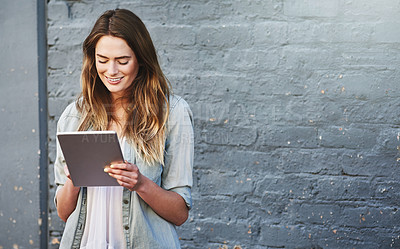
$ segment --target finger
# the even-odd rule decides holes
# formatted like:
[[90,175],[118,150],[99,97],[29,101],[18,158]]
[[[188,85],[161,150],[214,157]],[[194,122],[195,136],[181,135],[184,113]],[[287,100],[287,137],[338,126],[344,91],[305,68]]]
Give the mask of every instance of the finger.
[[119,173],[115,173],[111,172],[107,173],[112,177],[115,178],[115,179],[130,183],[136,184],[136,183],[138,179],[138,175],[133,173],[129,173],[125,171],[120,171]]
[[112,174],[115,175],[119,175],[127,177],[131,179],[139,178],[138,177],[138,172],[136,171],[131,171],[120,169],[105,168],[104,171],[106,173]]
[[122,164],[111,164],[110,167],[112,169],[119,169],[129,171],[138,171],[138,167],[134,164],[129,163],[126,163]]
[[128,183],[117,180],[117,181],[119,184],[119,185],[128,189],[131,191],[134,191],[134,186],[129,184]]
[[116,164],[111,164],[110,167],[112,169],[121,169],[126,170],[128,166],[127,164],[123,163],[118,163]]

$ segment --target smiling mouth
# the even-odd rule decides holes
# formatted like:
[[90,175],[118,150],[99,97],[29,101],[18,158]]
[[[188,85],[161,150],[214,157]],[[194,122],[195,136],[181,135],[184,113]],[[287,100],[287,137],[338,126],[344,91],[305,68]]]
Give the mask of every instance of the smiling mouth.
[[123,78],[124,77],[112,78],[105,76],[108,81],[108,82],[112,83],[116,84],[114,83],[119,83]]

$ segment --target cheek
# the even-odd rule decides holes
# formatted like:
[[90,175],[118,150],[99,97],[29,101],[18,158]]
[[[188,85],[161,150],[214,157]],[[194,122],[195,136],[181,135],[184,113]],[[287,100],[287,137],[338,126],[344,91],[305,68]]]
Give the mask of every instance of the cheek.
[[106,70],[105,66],[101,64],[97,63],[96,64],[96,69],[99,74],[104,73]]
[[135,67],[130,68],[129,73],[129,75],[135,78],[136,78],[136,77],[138,73],[139,69],[137,65],[133,66]]

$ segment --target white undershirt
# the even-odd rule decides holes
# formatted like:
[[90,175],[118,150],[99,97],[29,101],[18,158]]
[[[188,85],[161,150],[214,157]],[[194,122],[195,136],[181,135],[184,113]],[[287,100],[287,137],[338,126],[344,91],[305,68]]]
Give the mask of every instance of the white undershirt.
[[[124,236],[122,218],[122,205],[123,187],[116,186],[114,187],[87,187],[87,214],[85,226],[80,249],[126,249],[125,243],[126,244]],[[121,148],[123,152],[124,141],[121,141]]]

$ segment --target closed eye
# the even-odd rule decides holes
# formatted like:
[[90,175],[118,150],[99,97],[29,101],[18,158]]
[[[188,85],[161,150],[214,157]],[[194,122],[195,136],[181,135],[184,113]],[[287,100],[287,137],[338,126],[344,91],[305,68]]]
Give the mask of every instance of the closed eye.
[[127,65],[129,61],[125,61],[127,62],[119,62],[119,64],[123,65]]

